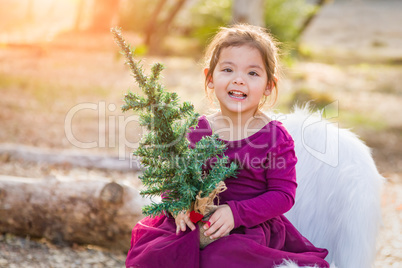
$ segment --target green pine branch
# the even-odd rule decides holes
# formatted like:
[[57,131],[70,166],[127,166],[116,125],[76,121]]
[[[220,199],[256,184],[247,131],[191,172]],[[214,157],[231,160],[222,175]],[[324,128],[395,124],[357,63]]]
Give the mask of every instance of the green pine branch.
[[[201,193],[202,197],[208,196],[216,187],[218,183],[228,177],[235,176],[237,167],[234,163],[228,165],[228,158],[223,154],[227,146],[214,135],[205,137],[198,142],[194,148],[190,148],[186,135],[192,127],[197,126],[199,114],[195,112],[192,104],[188,102],[179,103],[179,97],[176,93],[167,92],[159,81],[160,75],[164,67],[159,62],[153,65],[149,76],[145,75],[141,63],[133,58],[134,50],[124,39],[119,28],[112,28],[112,32],[116,43],[125,57],[125,62],[129,67],[134,78],[143,93],[143,96],[130,92],[125,95],[124,99],[125,103],[122,107],[122,111],[132,110],[140,114],[140,124],[146,127],[148,131],[142,138],[138,148],[132,154],[139,156],[145,169],[140,178],[145,188],[139,193],[143,196],[163,196],[162,201],[158,203],[153,203],[143,208],[143,214],[148,215],[157,215],[168,212],[175,214],[183,210],[189,210],[197,195]],[[206,172],[205,163],[212,158],[216,158],[215,164]]]

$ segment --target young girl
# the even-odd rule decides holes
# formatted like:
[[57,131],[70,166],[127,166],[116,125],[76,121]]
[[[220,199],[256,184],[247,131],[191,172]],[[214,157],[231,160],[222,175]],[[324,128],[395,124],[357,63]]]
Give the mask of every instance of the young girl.
[[220,204],[209,220],[210,224],[203,225],[205,235],[212,239],[219,238],[201,250],[199,246],[199,234],[198,225],[193,224],[189,218],[189,212],[183,212],[175,218],[171,216],[148,217],[139,222],[133,229],[131,245],[126,262],[126,267],[183,267],[187,268],[204,267],[242,267],[274,267],[290,260],[301,266],[330,267],[325,260],[327,250],[314,247],[307,239],[303,237],[283,215],[293,206],[297,187],[295,170],[296,159],[293,140],[281,123],[270,119],[260,111],[260,107],[268,96],[276,95],[277,50],[270,36],[263,28],[247,25],[236,25],[229,28],[222,28],[210,44],[207,51],[208,65],[204,71],[206,88],[213,91],[219,103],[220,111],[208,116],[201,116],[197,127],[189,132],[188,139],[193,147],[203,136],[215,133],[227,144],[226,155],[239,166],[237,177],[225,179],[227,190],[219,194]]

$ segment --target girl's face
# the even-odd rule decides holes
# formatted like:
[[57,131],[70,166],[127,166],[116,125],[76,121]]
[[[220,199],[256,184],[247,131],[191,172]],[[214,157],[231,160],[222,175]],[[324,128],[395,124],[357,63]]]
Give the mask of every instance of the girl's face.
[[[252,117],[257,110],[262,96],[270,96],[272,87],[268,85],[268,80],[267,75],[262,57],[260,53],[257,49],[247,45],[243,45],[238,47],[229,47],[225,48],[221,51],[219,59],[211,79],[207,84],[209,88],[214,89],[217,98],[220,104],[222,114],[229,115],[235,113],[249,113]],[[204,71],[207,73],[208,69]]]

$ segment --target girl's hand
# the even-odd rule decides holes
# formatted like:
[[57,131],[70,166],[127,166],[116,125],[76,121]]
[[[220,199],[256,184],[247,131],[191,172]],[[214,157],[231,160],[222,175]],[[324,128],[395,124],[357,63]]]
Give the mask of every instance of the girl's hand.
[[228,234],[234,227],[234,219],[233,214],[229,206],[227,205],[220,205],[212,215],[209,220],[210,224],[210,226],[208,229],[208,224],[206,224],[202,227],[206,230],[208,230],[203,235],[208,236],[212,239],[214,239],[222,237]]
[[187,212],[181,212],[175,217],[176,229],[176,235],[177,235],[181,232],[179,231],[185,232],[186,230],[186,224],[193,232],[196,228],[195,225],[191,221],[189,215],[190,214],[187,210]]

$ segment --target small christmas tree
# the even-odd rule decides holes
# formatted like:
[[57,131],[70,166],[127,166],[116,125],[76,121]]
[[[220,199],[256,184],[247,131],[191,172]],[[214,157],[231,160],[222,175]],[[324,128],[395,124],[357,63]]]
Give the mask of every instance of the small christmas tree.
[[[188,102],[179,103],[179,99],[176,93],[166,92],[158,80],[161,72],[164,68],[162,64],[157,63],[152,66],[150,77],[144,75],[143,69],[139,62],[134,61],[133,56],[134,50],[125,41],[119,28],[113,28],[112,32],[116,42],[125,58],[135,79],[145,96],[141,96],[130,92],[125,95],[125,103],[122,107],[123,112],[131,109],[140,113],[140,124],[146,127],[148,132],[143,137],[137,150],[133,151],[134,155],[139,156],[145,169],[140,178],[146,189],[139,193],[144,196],[163,196],[162,201],[158,203],[153,203],[143,208],[143,214],[156,216],[162,213],[176,215],[181,211],[195,210],[195,212],[205,215],[217,194],[226,189],[223,182],[225,178],[235,175],[237,167],[234,163],[228,164],[228,158],[223,154],[227,146],[215,135],[203,137],[193,148],[189,148],[189,142],[186,137],[189,130],[197,125],[199,115],[195,112],[192,104]],[[212,157],[215,161],[213,166],[206,170],[205,165],[206,161]]]

